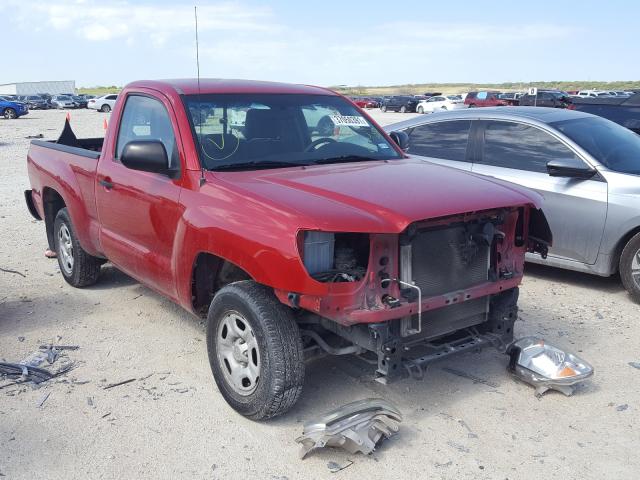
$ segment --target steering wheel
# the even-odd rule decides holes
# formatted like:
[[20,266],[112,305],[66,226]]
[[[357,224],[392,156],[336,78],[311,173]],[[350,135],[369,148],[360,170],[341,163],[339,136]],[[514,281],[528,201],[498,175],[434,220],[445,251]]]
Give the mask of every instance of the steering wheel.
[[304,151],[306,152],[310,152],[314,150],[317,146],[326,143],[336,143],[338,142],[334,139],[329,137],[323,137],[311,142],[305,149]]

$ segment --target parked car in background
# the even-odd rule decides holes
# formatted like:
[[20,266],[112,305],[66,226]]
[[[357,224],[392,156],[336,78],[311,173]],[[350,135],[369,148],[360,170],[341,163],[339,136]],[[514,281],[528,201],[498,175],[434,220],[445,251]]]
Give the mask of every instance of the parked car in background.
[[601,116],[617,123],[633,131],[640,135],[640,92],[630,96],[602,97],[590,98],[592,97],[579,98],[573,98],[571,108],[577,110]]
[[609,93],[605,91],[595,90],[582,90],[577,93],[578,98],[579,97],[609,97],[610,95]]
[[523,93],[519,92],[507,92],[505,93],[500,93],[498,97],[501,99],[506,100],[518,101],[522,97]]
[[50,106],[46,99],[38,95],[28,95],[20,97],[20,101],[27,104],[30,110],[41,109],[46,109],[50,108]]
[[521,96],[519,100],[519,106],[531,106],[557,108],[568,108],[571,104],[571,96],[566,92],[558,90],[546,90],[538,89],[536,95],[531,95],[526,93]]
[[445,96],[435,96],[419,102],[416,108],[417,113],[433,113],[434,111],[438,111],[445,110],[443,111],[465,108],[469,108],[464,103],[460,95],[449,95]]
[[532,262],[605,276],[619,273],[625,287],[636,301],[640,301],[640,183],[640,137],[615,123],[600,117],[567,109],[515,107],[507,109],[462,110],[431,117],[418,117],[385,127],[389,131],[405,131],[409,136],[409,153],[429,161],[506,180],[538,191],[545,199],[543,207],[553,234],[553,244],[546,259],[537,256],[527,258]]
[[29,109],[27,104],[20,102],[12,100],[3,96],[0,96],[0,115],[6,119],[15,119],[20,117],[29,113]]
[[77,106],[71,96],[63,95],[53,95],[51,101],[51,105],[52,103],[53,108],[62,109],[71,108],[76,108]]
[[375,100],[371,98],[365,97],[352,97],[351,99],[358,107],[363,108],[377,108],[381,105]]
[[481,107],[504,106],[510,105],[510,100],[500,98],[501,93],[496,91],[474,91],[468,93],[464,101],[465,104],[470,108]]
[[390,96],[385,99],[380,107],[383,112],[389,111],[393,111],[402,113],[411,112],[415,112],[417,107],[418,101],[415,97],[407,95],[399,95],[395,96]]
[[84,96],[75,95],[71,97],[75,104],[76,104],[76,108],[87,108],[88,102],[88,100],[83,97]]
[[97,98],[93,98],[88,101],[88,108],[100,111],[106,113],[110,112],[113,108],[117,99],[118,95],[116,94],[108,94]]

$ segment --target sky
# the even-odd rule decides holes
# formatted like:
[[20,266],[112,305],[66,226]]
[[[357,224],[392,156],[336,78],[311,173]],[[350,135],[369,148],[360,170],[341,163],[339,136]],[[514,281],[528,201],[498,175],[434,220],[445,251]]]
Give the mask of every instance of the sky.
[[0,23],[3,33],[0,43],[0,82],[51,80],[75,80],[78,87],[124,85],[132,80],[196,77],[194,3],[198,8],[201,77],[260,79],[331,86],[342,85],[393,85],[413,83],[460,82],[482,83],[569,80],[640,80],[637,20],[640,16],[640,1],[529,2],[491,1],[465,1],[431,2],[423,0],[383,1],[324,1],[276,0],[267,3],[253,0],[224,1],[134,0],[0,0]]

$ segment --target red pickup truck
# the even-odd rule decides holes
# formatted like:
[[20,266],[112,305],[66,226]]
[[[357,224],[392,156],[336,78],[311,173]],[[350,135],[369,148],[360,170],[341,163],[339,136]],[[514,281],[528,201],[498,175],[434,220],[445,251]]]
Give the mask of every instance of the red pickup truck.
[[68,125],[58,141],[33,141],[27,157],[31,189],[24,193],[32,216],[44,220],[49,246],[56,251],[63,278],[74,287],[86,287],[98,281],[102,263],[108,262],[197,315],[208,317],[207,348],[213,375],[222,395],[235,410],[255,420],[282,414],[294,404],[302,391],[305,359],[320,354],[357,354],[377,365],[376,374],[383,383],[404,373],[418,374],[424,365],[447,354],[491,345],[502,348],[511,341],[526,250],[544,253],[552,239],[537,194],[504,182],[408,158],[401,149],[406,147],[406,134],[387,134],[364,112],[343,96],[319,87],[248,81],[204,80],[200,81],[138,81],[127,86],[118,97],[105,138],[77,139]]

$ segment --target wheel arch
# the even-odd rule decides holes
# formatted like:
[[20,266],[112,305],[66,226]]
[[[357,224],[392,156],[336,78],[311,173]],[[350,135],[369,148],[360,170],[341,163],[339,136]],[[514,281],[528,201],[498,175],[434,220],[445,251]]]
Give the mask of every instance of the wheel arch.
[[626,233],[619,239],[613,252],[614,258],[612,265],[614,270],[612,274],[619,271],[619,264],[621,255],[623,250],[626,245],[636,234],[640,233],[640,225],[637,225]]
[[44,218],[47,238],[49,249],[53,250],[55,248],[54,243],[54,234],[53,230],[54,226],[54,222],[57,214],[62,208],[66,208],[67,204],[61,194],[51,187],[44,187],[42,195]]
[[252,276],[242,268],[232,262],[213,253],[206,251],[201,251],[196,254],[192,263],[190,279],[191,279],[191,308],[195,313],[206,317],[208,308],[216,292],[224,286],[237,281],[248,280],[254,280]]

